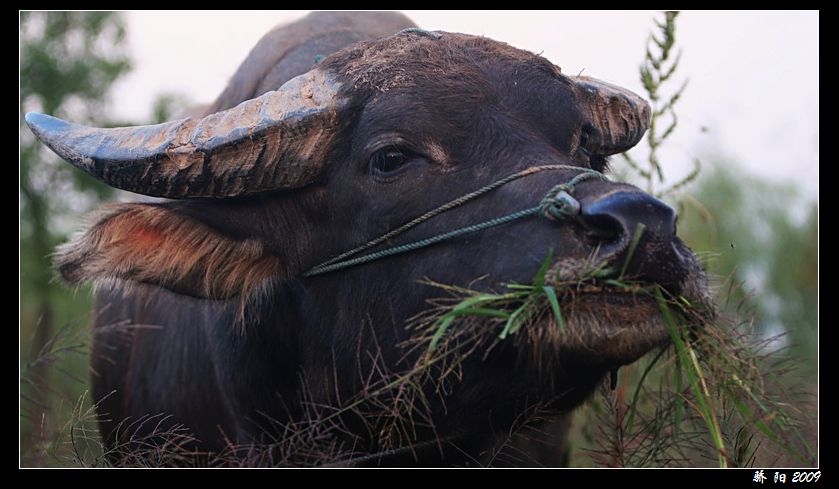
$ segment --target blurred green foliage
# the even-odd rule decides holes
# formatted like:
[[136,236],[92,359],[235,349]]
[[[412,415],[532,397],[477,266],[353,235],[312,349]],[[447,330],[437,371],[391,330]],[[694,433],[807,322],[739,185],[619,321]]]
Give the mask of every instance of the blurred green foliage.
[[20,204],[22,268],[21,284],[23,295],[46,299],[52,290],[50,268],[38,265],[64,237],[57,229],[61,218],[75,212],[88,210],[101,200],[112,196],[113,189],[59,162],[57,157],[35,140],[24,123],[23,114],[29,111],[37,111],[86,123],[103,123],[106,90],[118,78],[131,68],[123,43],[126,31],[118,14],[103,12],[20,12],[20,78],[21,112],[19,116],[21,154],[20,159]]
[[[20,73],[21,111],[19,115],[20,145],[20,191],[21,383],[22,396],[21,439],[22,461],[39,465],[45,463],[42,446],[56,429],[63,398],[79,388],[53,379],[54,360],[49,353],[56,334],[56,325],[65,329],[73,325],[79,326],[90,307],[89,294],[83,293],[76,296],[53,280],[49,257],[55,246],[66,239],[68,216],[86,212],[113,194],[114,190],[59,162],[57,157],[35,140],[23,121],[24,112],[37,111],[68,118],[83,123],[104,124],[105,95],[113,82],[131,68],[124,43],[125,31],[123,22],[118,14],[106,12],[20,12]],[[72,355],[64,369],[70,377],[86,377],[83,355]]]
[[754,308],[757,330],[766,335],[788,334],[780,343],[788,342],[792,353],[799,357],[806,372],[814,383],[817,364],[818,302],[818,204],[804,197],[795,185],[774,183],[745,173],[733,162],[719,161],[705,172],[690,193],[691,197],[682,200],[680,207],[680,236],[696,251],[707,258],[706,264],[718,287],[726,278],[735,283],[743,283],[743,287],[721,290],[719,304],[732,312],[737,303],[744,301]]
[[[132,124],[128,121],[114,121],[108,117],[108,91],[114,82],[131,70],[131,62],[125,40],[125,24],[121,14],[110,12],[20,12],[20,84],[21,106],[19,117],[20,151],[20,274],[21,460],[24,465],[52,465],[46,454],[74,407],[75,403],[86,390],[88,373],[86,347],[92,302],[89,286],[74,290],[56,280],[50,264],[50,256],[57,245],[67,241],[70,232],[78,229],[82,217],[101,203],[114,197],[115,190],[72,168],[36,140],[24,122],[25,112],[37,111],[85,124],[104,127]],[[180,97],[171,94],[160,97],[155,104],[153,122],[166,119],[184,103]]]

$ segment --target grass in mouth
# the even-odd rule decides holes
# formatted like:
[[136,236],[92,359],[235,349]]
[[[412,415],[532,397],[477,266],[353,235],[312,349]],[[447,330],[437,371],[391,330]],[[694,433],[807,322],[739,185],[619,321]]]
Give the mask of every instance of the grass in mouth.
[[[496,294],[432,283],[459,298],[439,306],[432,320],[424,320],[432,333],[426,340],[426,361],[449,349],[447,338],[452,337],[452,343],[462,347],[465,336],[456,332],[461,327],[474,330],[476,323],[483,330],[469,336],[475,344],[482,340],[484,356],[495,346],[545,318],[545,312],[549,310],[550,327],[568,328],[562,305],[573,298],[574,291],[591,286],[617,293],[645,294],[655,303],[671,339],[669,346],[647,355],[651,359],[641,372],[624,380],[624,388],[632,387],[632,394],[620,419],[622,438],[633,432],[633,456],[621,458],[625,466],[642,466],[656,460],[675,465],[697,459],[697,453],[718,467],[742,466],[754,461],[756,434],[799,463],[812,466],[817,458],[802,433],[802,413],[771,386],[776,376],[755,338],[723,318],[719,318],[683,296],[673,296],[656,284],[640,283],[623,278],[630,258],[626,259],[619,278],[611,278],[613,271],[603,266],[594,266],[581,278],[569,280],[548,276],[554,253],[548,253],[531,284],[505,284],[505,290]],[[680,456],[651,457],[651,448]],[[653,441],[637,442],[645,436],[659,439]],[[644,384],[658,382],[655,391]],[[603,444],[614,444],[614,438]]]
[[653,287],[649,284],[638,282],[624,278],[626,268],[631,258],[643,229],[643,224],[637,230],[619,278],[607,278],[614,275],[613,270],[604,264],[591,265],[578,279],[564,279],[557,273],[552,277],[547,277],[553,261],[553,250],[548,252],[531,284],[508,283],[504,285],[506,291],[498,293],[483,292],[431,282],[426,283],[445,290],[463,298],[455,304],[438,308],[436,319],[433,324],[434,332],[428,345],[429,352],[436,350],[447,331],[458,318],[468,317],[489,319],[491,323],[501,324],[497,338],[503,340],[517,333],[544,309],[550,311],[552,325],[564,332],[567,326],[562,310],[561,301],[570,299],[575,292],[591,287],[612,289],[617,292],[652,294]]

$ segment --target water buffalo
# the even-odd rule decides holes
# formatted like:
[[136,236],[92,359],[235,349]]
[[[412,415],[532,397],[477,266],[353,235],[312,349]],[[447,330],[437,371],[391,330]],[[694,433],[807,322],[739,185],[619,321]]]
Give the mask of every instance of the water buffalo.
[[[524,412],[538,405],[563,414],[581,403],[608,374],[668,340],[653,300],[608,287],[591,287],[560,298],[566,321],[559,334],[554,320],[529,325],[517,338],[464,358],[447,383],[419,382],[410,401],[395,386],[410,383],[400,372],[430,349],[408,347],[417,330],[408,326],[444,294],[438,284],[497,292],[510,283],[530,283],[551,251],[551,269],[568,276],[597,261],[606,273],[620,273],[697,301],[706,301],[705,278],[694,256],[675,235],[676,214],[670,207],[635,187],[603,178],[608,156],[630,149],[643,136],[650,119],[650,105],[629,91],[586,77],[566,76],[548,59],[484,37],[417,29],[404,15],[389,13],[317,13],[269,32],[254,48],[215,103],[203,115],[152,126],[105,129],[84,127],[36,113],[25,119],[38,138],[69,163],[114,187],[167,200],[107,205],[84,231],[57,251],[57,270],[70,283],[93,282],[98,286],[92,368],[102,436],[114,463],[163,444],[175,433],[190,433],[180,448],[194,454],[171,463],[446,465],[485,463]],[[381,236],[363,255],[417,242],[428,246],[333,267],[328,260]],[[562,208],[547,219],[536,212],[505,221],[492,221],[527,208],[546,209],[545,202]],[[403,225],[453,200],[451,208]],[[384,425],[402,417],[397,437]]]

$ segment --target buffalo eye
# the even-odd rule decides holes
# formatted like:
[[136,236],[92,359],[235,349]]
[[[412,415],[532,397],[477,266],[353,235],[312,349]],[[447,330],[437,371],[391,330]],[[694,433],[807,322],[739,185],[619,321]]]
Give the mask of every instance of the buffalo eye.
[[401,147],[389,146],[389,147],[378,150],[371,155],[369,162],[371,175],[379,177],[389,177],[394,175],[408,164],[421,158],[418,154],[406,148]]
[[590,140],[590,137],[592,129],[588,125],[581,130],[579,145],[582,148],[587,150],[588,145]]

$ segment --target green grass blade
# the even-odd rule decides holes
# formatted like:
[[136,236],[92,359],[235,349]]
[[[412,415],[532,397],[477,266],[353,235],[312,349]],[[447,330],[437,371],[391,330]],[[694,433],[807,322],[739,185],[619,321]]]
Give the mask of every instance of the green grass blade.
[[675,392],[679,394],[675,399],[674,414],[674,436],[678,437],[681,424],[682,416],[684,409],[684,399],[681,395],[683,389],[682,384],[683,379],[681,362],[677,358],[675,362],[675,372],[674,376],[675,386]]
[[429,351],[435,350],[439,342],[442,338],[448,328],[454,320],[456,316],[453,314],[448,314],[441,319],[437,328],[433,336],[429,346]]
[[435,350],[443,336],[456,317],[466,315],[488,316],[505,318],[509,317],[509,313],[501,310],[479,307],[472,307],[481,304],[508,301],[527,296],[527,292],[512,292],[505,294],[479,294],[468,298],[460,302],[451,310],[442,316],[438,321],[436,330],[429,345],[429,351]]
[[546,257],[543,261],[534,279],[533,287],[537,289],[543,286],[545,281],[545,277],[547,272],[551,265],[553,260],[553,248],[550,248]]
[[593,278],[598,278],[600,279],[610,277],[615,271],[610,267],[605,265],[605,262],[599,265],[593,270],[588,274]]
[[720,467],[728,467],[725,455],[726,451],[722,435],[715,414],[710,406],[709,397],[700,366],[694,351],[683,339],[677,325],[661,292],[660,288],[655,288],[655,296],[678,354],[678,361],[682,362],[698,404],[697,409],[705,422],[713,442],[718,451],[718,458]]
[[[748,385],[735,375],[732,377],[735,385],[748,394],[748,395],[764,415],[769,415],[770,411],[756,394],[750,389]],[[817,458],[809,444],[804,438],[799,430],[793,429],[808,456],[813,460]],[[784,415],[772,417],[772,423],[776,424],[783,430],[787,429],[787,424],[784,420]],[[793,454],[806,464],[811,462],[806,460],[801,454],[797,452]],[[768,435],[772,441],[777,443],[782,446],[785,450],[789,450],[789,447],[783,445],[771,436]],[[730,393],[731,397],[736,401],[738,400],[735,393]],[[758,419],[758,423],[763,423],[756,415],[753,419]],[[772,429],[767,426],[767,429]]]
[[554,288],[550,286],[543,286],[542,289],[549,302],[551,307],[558,326],[560,327],[560,331],[565,331],[565,322],[561,311],[556,293]]
[[643,223],[638,223],[634,232],[634,234],[629,246],[627,255],[625,259],[619,276],[623,277],[634,254],[640,240],[646,227]]
[[510,315],[508,312],[496,309],[475,307],[470,307],[470,308],[451,311],[445,315],[460,316],[469,316],[492,317],[504,319],[508,319]]
[[652,360],[647,366],[643,372],[637,384],[629,408],[629,412],[626,425],[626,431],[631,433],[638,400],[641,389],[646,378],[658,361],[663,355],[667,349],[662,349]]
[[515,283],[511,283],[509,284],[505,284],[505,288],[506,287],[511,290],[533,291],[535,286],[531,285],[519,284]]
[[760,415],[752,412],[744,402],[735,395],[731,395],[732,401],[744,420],[754,420],[754,426],[773,442],[791,455],[798,459],[802,465],[807,465],[813,462],[807,460],[801,453],[791,447],[786,443],[762,420]]
[[525,311],[530,301],[526,301],[523,305],[518,308],[511,314],[506,323],[504,328],[498,337],[503,340],[510,334],[517,332],[520,327],[522,321],[521,318],[522,315]]

